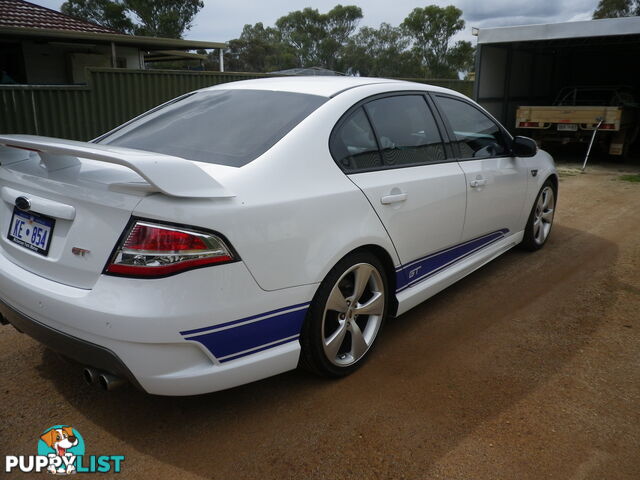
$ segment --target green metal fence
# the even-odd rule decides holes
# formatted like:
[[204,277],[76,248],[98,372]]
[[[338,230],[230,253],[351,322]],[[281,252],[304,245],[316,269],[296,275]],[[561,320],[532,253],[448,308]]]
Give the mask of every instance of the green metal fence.
[[[39,86],[35,85],[0,85],[0,133],[24,133],[73,139],[86,141],[103,133],[153,107],[179,95],[196,89],[227,82],[266,77],[262,74],[115,69],[109,68],[93,68],[88,71],[88,83],[84,85]],[[454,80],[436,80],[406,79],[447,87],[471,96],[473,82]]]

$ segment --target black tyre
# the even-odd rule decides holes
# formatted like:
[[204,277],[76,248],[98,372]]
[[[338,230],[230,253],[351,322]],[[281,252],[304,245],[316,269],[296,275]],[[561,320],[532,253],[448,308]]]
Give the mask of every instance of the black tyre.
[[364,251],[349,255],[343,259],[331,270],[318,289],[309,309],[301,334],[301,355],[300,366],[320,375],[331,377],[341,377],[351,373],[362,365],[371,352],[389,310],[389,297],[388,284],[383,266],[376,256]]
[[553,223],[555,211],[557,195],[557,189],[551,179],[548,179],[541,188],[535,201],[526,225],[524,236],[521,246],[525,249],[530,251],[534,251],[543,247],[549,237]]

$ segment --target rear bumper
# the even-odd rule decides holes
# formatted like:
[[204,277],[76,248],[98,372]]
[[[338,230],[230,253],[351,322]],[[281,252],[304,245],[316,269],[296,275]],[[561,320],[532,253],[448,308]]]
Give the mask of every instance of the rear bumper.
[[[148,393],[162,395],[195,395],[229,388],[294,369],[297,365],[300,349],[296,334],[281,333],[283,322],[287,322],[287,313],[278,311],[311,301],[317,285],[308,285],[269,292],[260,289],[242,262],[195,270],[163,279],[146,280],[101,276],[92,290],[78,289],[49,280],[29,272],[0,255],[0,311],[15,327],[62,354],[84,364],[99,368],[127,378]],[[305,307],[298,307],[296,314],[304,314]],[[274,333],[287,342],[275,341]]]
[[142,388],[135,377],[117,355],[108,349],[57,330],[30,318],[18,312],[0,300],[0,312],[3,320],[12,325],[20,332],[26,334],[51,349],[84,365],[91,366],[125,378],[138,388]]

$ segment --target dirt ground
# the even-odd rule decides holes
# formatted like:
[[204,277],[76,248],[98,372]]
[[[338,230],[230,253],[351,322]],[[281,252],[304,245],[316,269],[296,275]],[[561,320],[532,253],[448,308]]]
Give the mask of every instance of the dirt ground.
[[[387,324],[373,358],[353,376],[336,382],[319,379],[302,372],[293,372],[231,390],[192,398],[156,398],[128,388],[107,394],[84,384],[80,372],[11,327],[0,327],[0,455],[35,455],[39,433],[53,424],[70,424],[83,434],[89,454],[126,455],[121,478],[240,479],[509,479],[616,480],[640,478],[640,184],[618,180],[621,172],[611,167],[593,167],[584,175],[564,166],[555,226],[547,246],[538,253],[510,252],[415,309]],[[8,475],[12,478],[32,478],[36,475]]]

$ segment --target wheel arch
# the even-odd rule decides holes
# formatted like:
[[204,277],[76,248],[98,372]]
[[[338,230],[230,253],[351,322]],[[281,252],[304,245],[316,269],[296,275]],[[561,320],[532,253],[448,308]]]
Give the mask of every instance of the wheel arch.
[[[547,185],[550,185],[554,193],[554,201],[557,206],[557,196],[559,180],[557,173],[553,171],[546,176],[540,178],[545,178],[538,184],[530,211],[525,224],[524,235],[519,247],[525,250],[532,251],[539,250],[546,243],[550,230],[549,231],[544,238],[541,244],[534,239],[533,220],[537,203],[544,188],[548,188]],[[549,223],[552,225],[553,220]]]
[[[386,277],[389,290],[389,295],[390,303],[388,312],[390,317],[395,316],[398,308],[398,302],[396,296],[397,282],[395,268],[391,254],[382,246],[375,244],[366,244],[352,249],[336,261],[328,270],[329,272],[340,262],[345,258],[357,252],[368,252],[375,256],[382,264],[384,268],[384,273]],[[321,287],[319,282],[316,292]]]
[[[364,261],[367,257],[370,262],[380,263],[383,271],[379,272],[386,278],[389,300],[386,306],[386,318],[395,316],[398,304],[395,293],[396,284],[395,271],[392,254],[382,246],[371,243],[367,243],[353,248],[336,260],[318,286],[314,294],[311,304],[307,310],[300,332],[300,340],[301,351],[298,366],[320,375],[334,378],[346,375],[362,364],[362,356],[355,363],[347,365],[343,371],[337,371],[326,358],[326,352],[321,350],[322,346],[318,339],[318,335],[322,335],[323,324],[317,323],[325,308],[324,295],[329,295],[330,291],[325,286],[333,287],[334,278],[329,276],[341,263],[355,265],[350,257],[357,254],[359,262]],[[374,345],[369,344],[368,352]]]
[[559,184],[559,180],[558,176],[555,172],[553,173],[552,173],[547,177],[543,183],[543,184],[550,180],[552,183],[557,197],[558,190]]
[[389,289],[389,296],[390,300],[389,313],[390,316],[395,316],[398,305],[397,299],[395,294],[397,286],[396,270],[391,256],[387,250],[380,246],[372,244],[368,244],[353,251],[368,251],[378,258],[380,260],[384,267]]

